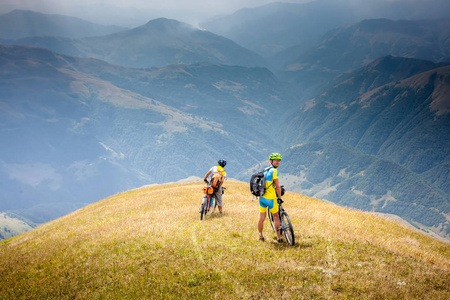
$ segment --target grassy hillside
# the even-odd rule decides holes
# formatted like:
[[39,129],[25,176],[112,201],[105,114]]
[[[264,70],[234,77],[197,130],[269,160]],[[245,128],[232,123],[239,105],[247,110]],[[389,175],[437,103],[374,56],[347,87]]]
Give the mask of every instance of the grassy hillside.
[[208,299],[255,298],[340,299],[448,299],[450,295],[450,245],[439,241],[368,213],[343,208],[301,195],[289,193],[285,195],[285,206],[293,222],[297,242],[294,247],[277,243],[267,221],[265,227],[266,242],[259,242],[256,224],[258,217],[257,201],[252,202],[246,183],[229,181],[224,198],[224,216],[211,216],[202,222],[199,217],[202,183],[170,184],[142,188],[115,195],[13,238],[0,243],[0,299]]

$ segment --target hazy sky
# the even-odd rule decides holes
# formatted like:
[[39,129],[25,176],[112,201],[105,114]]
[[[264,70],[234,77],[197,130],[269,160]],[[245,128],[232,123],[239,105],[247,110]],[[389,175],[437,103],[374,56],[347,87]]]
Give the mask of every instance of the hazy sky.
[[155,9],[181,9],[191,11],[195,10],[204,12],[220,14],[222,12],[232,12],[241,8],[248,7],[254,7],[263,5],[272,2],[292,2],[296,3],[307,2],[307,0],[226,0],[0,0],[1,4],[7,3],[27,7],[33,7],[37,8],[45,6],[64,6],[68,7],[78,5],[88,5],[101,3],[111,5],[122,7],[150,8]]
[[143,20],[148,21],[152,18],[159,17],[164,17],[173,18],[183,21],[192,23],[199,22],[214,16],[226,14],[230,14],[242,8],[250,8],[264,5],[273,2],[287,2],[296,3],[309,2],[313,0],[199,0],[0,0],[0,13],[5,13],[13,9],[27,9],[40,12],[75,16],[100,23],[124,23],[122,22],[138,23],[132,25],[139,25]]

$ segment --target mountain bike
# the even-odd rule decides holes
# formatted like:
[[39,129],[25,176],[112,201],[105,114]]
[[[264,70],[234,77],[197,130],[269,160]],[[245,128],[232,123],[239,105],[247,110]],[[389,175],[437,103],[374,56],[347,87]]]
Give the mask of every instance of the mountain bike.
[[213,188],[211,187],[209,183],[208,182],[207,187],[203,187],[204,198],[203,196],[202,204],[200,210],[200,220],[202,220],[206,217],[212,206],[214,210],[210,213],[214,212],[215,208],[217,205],[212,194],[213,192]]
[[[213,206],[213,212],[216,208],[216,206],[212,204],[214,204],[215,203],[214,198],[212,194],[212,187],[209,186],[209,183],[208,186],[204,188],[203,187],[203,192],[205,195],[203,196],[202,205],[200,208],[200,220],[203,220],[211,209],[211,206]],[[209,192],[211,189],[211,194],[209,194]]]
[[[217,206],[217,202],[215,201],[215,197],[212,196],[213,189],[210,185],[210,182],[208,182],[206,187],[203,188],[203,193],[206,195],[203,197],[202,204],[200,210],[200,220],[204,219],[208,213],[211,215],[214,213]],[[225,187],[222,187],[222,193],[224,193]]]
[[[280,222],[280,235],[284,234],[285,237],[288,244],[292,246],[295,244],[295,239],[294,232],[292,224],[288,215],[282,206],[283,201],[280,197],[278,200],[279,211],[278,211]],[[268,215],[272,228],[276,234],[276,230],[274,221],[272,213],[268,209]]]

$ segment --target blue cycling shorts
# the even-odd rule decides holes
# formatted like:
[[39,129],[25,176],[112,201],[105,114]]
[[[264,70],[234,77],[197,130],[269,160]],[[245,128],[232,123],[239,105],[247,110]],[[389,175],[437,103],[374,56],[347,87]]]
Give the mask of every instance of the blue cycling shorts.
[[259,199],[259,204],[260,208],[259,209],[261,213],[265,213],[267,210],[268,207],[273,215],[274,214],[277,213],[279,209],[278,205],[278,201],[272,199],[268,199],[261,197]]

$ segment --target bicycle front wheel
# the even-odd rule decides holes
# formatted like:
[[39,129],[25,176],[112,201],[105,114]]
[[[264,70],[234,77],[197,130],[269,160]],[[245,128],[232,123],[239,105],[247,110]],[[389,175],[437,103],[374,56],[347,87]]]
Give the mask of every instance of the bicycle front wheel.
[[200,214],[200,220],[203,220],[205,218],[206,214],[206,208],[205,204],[202,204]]
[[208,203],[209,199],[208,198],[205,202],[205,199],[202,203],[200,214],[200,220],[203,220],[205,218],[208,211]]
[[293,227],[288,215],[287,214],[287,213],[283,211],[281,214],[281,226],[287,242],[292,246],[295,244],[295,239]]

